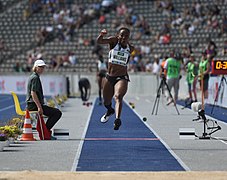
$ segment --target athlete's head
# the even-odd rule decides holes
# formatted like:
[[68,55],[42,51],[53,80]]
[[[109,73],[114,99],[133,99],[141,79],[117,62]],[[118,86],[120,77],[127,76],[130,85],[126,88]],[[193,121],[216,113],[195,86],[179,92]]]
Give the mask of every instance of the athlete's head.
[[120,44],[124,46],[126,46],[128,43],[130,35],[130,30],[127,28],[123,27],[119,29],[118,34],[118,39]]

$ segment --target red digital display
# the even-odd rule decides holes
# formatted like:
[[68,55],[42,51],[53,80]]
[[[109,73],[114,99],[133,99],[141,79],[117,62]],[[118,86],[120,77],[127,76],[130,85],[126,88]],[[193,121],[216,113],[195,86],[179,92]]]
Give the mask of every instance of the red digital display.
[[213,60],[212,63],[212,74],[217,75],[226,75],[227,73],[227,60]]

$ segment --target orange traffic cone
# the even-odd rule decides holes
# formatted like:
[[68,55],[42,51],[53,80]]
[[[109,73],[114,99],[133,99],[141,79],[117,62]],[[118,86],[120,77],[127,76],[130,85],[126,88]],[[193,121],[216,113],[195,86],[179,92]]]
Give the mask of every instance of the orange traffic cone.
[[43,116],[39,115],[38,116],[37,126],[36,128],[39,134],[40,140],[50,140],[51,138],[51,131],[47,129],[46,125],[44,121]]
[[25,121],[24,120],[23,132],[22,136],[20,140],[23,141],[33,141],[37,140],[33,137],[32,128],[31,121],[29,112],[30,111],[26,110]]

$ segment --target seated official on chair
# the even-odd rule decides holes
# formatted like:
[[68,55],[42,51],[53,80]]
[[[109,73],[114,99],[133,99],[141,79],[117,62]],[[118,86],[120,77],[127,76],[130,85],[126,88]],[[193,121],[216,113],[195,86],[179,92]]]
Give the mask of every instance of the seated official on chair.
[[34,71],[33,72],[30,76],[28,81],[27,92],[26,102],[27,104],[27,109],[30,111],[38,111],[39,114],[47,116],[46,126],[50,134],[52,128],[62,116],[62,112],[58,109],[56,108],[50,107],[44,104],[44,98],[41,80],[40,79],[40,75],[43,73],[44,69],[46,66],[45,62],[42,60],[36,60],[32,69]]

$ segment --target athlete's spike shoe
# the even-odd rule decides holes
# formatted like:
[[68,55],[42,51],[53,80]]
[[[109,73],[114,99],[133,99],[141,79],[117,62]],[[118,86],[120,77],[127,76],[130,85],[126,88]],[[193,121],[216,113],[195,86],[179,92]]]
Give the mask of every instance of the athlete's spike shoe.
[[118,130],[121,125],[121,120],[120,119],[116,119],[114,122],[114,130]]
[[102,116],[101,121],[103,123],[105,123],[109,120],[110,116],[114,114],[115,112],[116,111],[112,108],[111,110],[107,110],[107,112]]

